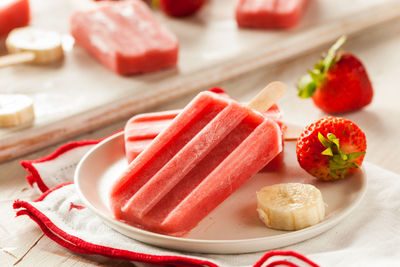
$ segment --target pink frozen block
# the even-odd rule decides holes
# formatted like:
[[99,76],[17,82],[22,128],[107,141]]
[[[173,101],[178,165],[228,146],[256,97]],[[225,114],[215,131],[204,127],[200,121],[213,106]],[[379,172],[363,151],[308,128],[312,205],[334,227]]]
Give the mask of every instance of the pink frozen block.
[[309,1],[310,0],[238,0],[236,8],[236,19],[237,23],[240,27],[251,28],[278,29],[290,28],[295,26],[299,23]]
[[92,10],[75,12],[71,19],[71,33],[75,39],[77,44],[82,47],[103,64],[115,72],[122,75],[153,72],[164,68],[176,66],[178,57],[178,43],[176,37],[156,20],[151,11],[143,1],[139,0],[128,0],[130,1],[106,2],[97,3],[98,7]]

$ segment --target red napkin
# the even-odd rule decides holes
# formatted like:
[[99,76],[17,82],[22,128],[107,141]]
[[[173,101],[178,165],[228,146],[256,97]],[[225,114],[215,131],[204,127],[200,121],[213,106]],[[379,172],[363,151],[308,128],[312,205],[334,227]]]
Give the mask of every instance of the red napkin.
[[158,264],[166,264],[174,266],[292,266],[319,266],[306,257],[293,251],[273,251],[232,255],[201,254],[176,251],[152,246],[129,238],[115,231],[103,223],[101,219],[92,213],[89,209],[85,208],[78,195],[72,182],[75,169],[82,156],[102,140],[86,140],[65,144],[49,155],[39,159],[22,161],[21,164],[28,172],[27,180],[31,186],[36,186],[43,194],[34,201],[16,200],[13,206],[17,212],[17,216],[27,215],[36,222],[45,234],[60,245],[73,251],[85,254],[95,254],[117,259],[123,259],[131,261]]

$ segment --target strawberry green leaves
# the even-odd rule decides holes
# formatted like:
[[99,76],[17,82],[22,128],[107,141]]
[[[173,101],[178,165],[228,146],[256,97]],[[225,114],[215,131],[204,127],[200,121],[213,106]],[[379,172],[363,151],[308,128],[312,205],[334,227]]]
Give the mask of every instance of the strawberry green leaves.
[[[321,78],[320,74],[309,71],[309,74],[302,76],[298,84],[298,96],[302,98],[308,98],[312,96],[316,90],[319,82],[323,79],[323,75]],[[314,78],[318,77],[318,79]]]
[[326,56],[323,56],[322,60],[315,64],[313,69],[308,71],[308,74],[301,77],[297,85],[298,91],[298,96],[302,98],[308,98],[312,96],[319,86],[323,83],[325,79],[325,75],[335,63],[339,61],[341,56],[341,51],[339,50],[346,40],[346,36],[341,36],[329,50]]
[[336,179],[342,178],[343,180],[346,176],[349,168],[359,168],[359,166],[354,160],[359,157],[365,154],[365,152],[361,151],[345,154],[340,148],[339,139],[333,134],[329,132],[325,138],[319,131],[318,134],[318,138],[320,142],[326,149],[321,152],[321,154],[329,157],[329,171],[330,175]]

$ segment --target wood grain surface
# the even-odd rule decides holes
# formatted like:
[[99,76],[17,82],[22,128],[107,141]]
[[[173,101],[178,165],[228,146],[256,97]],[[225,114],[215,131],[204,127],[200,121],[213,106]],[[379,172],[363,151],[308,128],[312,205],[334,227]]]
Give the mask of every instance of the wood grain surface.
[[[204,9],[195,17],[182,20],[168,18],[156,11],[158,19],[169,27],[178,37],[181,49],[179,63],[176,68],[145,75],[138,75],[123,77],[116,75],[98,63],[79,47],[71,48],[71,39],[65,36],[66,58],[61,64],[40,67],[31,65],[14,66],[0,70],[0,93],[24,93],[34,98],[36,119],[33,124],[14,128],[0,129],[0,161],[7,160],[89,131],[130,116],[135,113],[197,90],[274,63],[289,59],[332,41],[342,34],[350,34],[393,19],[400,15],[400,0],[384,0],[352,1],[351,5],[347,0],[320,0],[312,1],[301,24],[296,28],[286,31],[263,31],[238,29],[233,17],[234,1],[230,0],[209,1]],[[69,16],[81,1],[71,0],[32,0],[33,25],[67,34]]]

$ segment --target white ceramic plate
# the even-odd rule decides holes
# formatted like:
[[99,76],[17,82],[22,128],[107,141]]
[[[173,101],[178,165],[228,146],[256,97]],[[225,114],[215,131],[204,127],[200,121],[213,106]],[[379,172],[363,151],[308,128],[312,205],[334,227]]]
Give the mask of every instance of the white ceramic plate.
[[[90,209],[103,219],[106,224],[123,234],[137,240],[154,245],[179,250],[204,253],[219,253],[223,254],[252,252],[272,249],[289,245],[311,238],[329,229],[338,223],[354,210],[364,196],[366,189],[366,176],[363,169],[347,179],[332,183],[321,182],[313,178],[300,168],[297,162],[295,152],[295,142],[285,142],[285,166],[281,171],[260,173],[255,176],[227,199],[205,218],[184,238],[173,237],[154,233],[139,229],[114,219],[109,207],[109,193],[111,186],[127,165],[124,152],[124,146],[123,133],[119,133],[101,142],[85,155],[78,166],[75,175],[75,183],[80,196],[86,205]],[[296,231],[280,231],[269,229],[263,225],[257,217],[255,192],[266,185],[287,182],[296,182],[313,184],[320,189],[327,205],[326,216],[323,222],[308,228]]]

